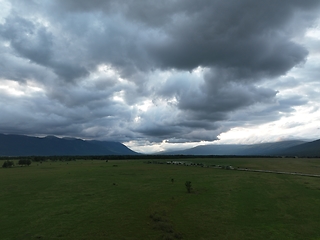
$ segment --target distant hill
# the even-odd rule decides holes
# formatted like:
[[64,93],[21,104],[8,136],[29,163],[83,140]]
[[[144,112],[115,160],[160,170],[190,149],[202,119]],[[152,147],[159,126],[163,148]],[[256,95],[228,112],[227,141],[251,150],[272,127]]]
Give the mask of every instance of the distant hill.
[[14,135],[0,134],[0,156],[57,156],[88,155],[136,155],[138,154],[119,142],[105,141],[90,141],[72,138],[60,138],[53,136],[49,136],[41,138],[39,137],[34,137],[19,135]]
[[287,141],[267,143],[247,145],[235,144],[211,145],[203,145],[188,149],[176,151],[166,152],[159,153],[159,154],[170,155],[229,155],[250,156],[257,155],[264,156],[268,156],[281,155],[285,153],[289,153],[291,148],[294,149],[298,146],[306,143],[303,141],[295,140]]
[[315,141],[305,143],[292,147],[291,147],[284,149],[282,151],[278,152],[283,155],[295,156],[299,156],[304,157],[302,156],[313,157],[320,157],[320,139]]

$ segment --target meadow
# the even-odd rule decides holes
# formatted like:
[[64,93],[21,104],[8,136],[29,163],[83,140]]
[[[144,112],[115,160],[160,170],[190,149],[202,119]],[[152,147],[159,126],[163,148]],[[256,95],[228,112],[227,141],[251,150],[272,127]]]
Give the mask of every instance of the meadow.
[[[160,164],[147,164],[145,160],[109,160],[108,162],[100,160],[79,160],[66,162],[56,162],[48,161],[40,163],[33,162],[29,167],[0,168],[0,240],[25,239],[146,239],[208,239],[320,239],[320,178],[290,175],[250,172],[191,166]],[[235,167],[320,174],[320,159],[232,158],[195,159],[177,160],[212,165],[231,165]],[[185,181],[191,181],[192,191],[188,193],[185,186]]]

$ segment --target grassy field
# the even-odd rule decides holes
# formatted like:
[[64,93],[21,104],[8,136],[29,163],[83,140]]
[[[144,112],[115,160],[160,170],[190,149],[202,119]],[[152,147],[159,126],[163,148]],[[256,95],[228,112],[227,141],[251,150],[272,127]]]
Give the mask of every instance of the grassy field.
[[[179,239],[320,239],[320,178],[227,170],[186,166],[179,166],[163,164],[146,164],[141,161],[83,161],[78,160],[70,162],[53,162],[33,163],[28,167],[0,168],[0,239],[27,239]],[[198,162],[210,164],[230,165],[247,168],[320,174],[320,159],[260,159],[242,158],[218,159],[188,159],[187,162]],[[192,181],[192,193],[187,193],[185,181]]]

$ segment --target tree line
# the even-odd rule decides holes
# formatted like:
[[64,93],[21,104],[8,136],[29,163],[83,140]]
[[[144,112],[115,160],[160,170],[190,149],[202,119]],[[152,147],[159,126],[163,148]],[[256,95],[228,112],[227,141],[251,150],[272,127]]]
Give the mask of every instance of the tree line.
[[[29,159],[19,159],[18,164],[18,165],[23,166],[27,166],[31,165],[32,161]],[[15,166],[15,164],[13,160],[5,160],[3,163],[2,167],[5,168],[9,168]]]
[[270,156],[246,156],[224,155],[146,155],[140,154],[142,155],[88,155],[82,156],[84,155],[66,156],[34,156],[12,157],[0,157],[0,160],[9,160],[7,159],[13,160],[28,159],[33,162],[52,161],[64,161],[87,160],[142,160],[165,159],[180,159],[203,158],[257,158],[255,157],[264,158],[270,158]]

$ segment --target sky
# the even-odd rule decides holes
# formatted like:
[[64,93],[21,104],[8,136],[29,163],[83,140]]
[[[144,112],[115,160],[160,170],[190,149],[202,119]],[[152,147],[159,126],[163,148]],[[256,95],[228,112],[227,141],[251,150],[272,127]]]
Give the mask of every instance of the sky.
[[161,1],[145,0],[134,1],[102,0],[0,0],[0,133],[39,136],[51,135],[87,139],[118,141],[136,151],[145,153],[191,147],[204,144],[255,143],[295,139],[315,140],[320,138],[320,0],[268,0],[165,0]]

